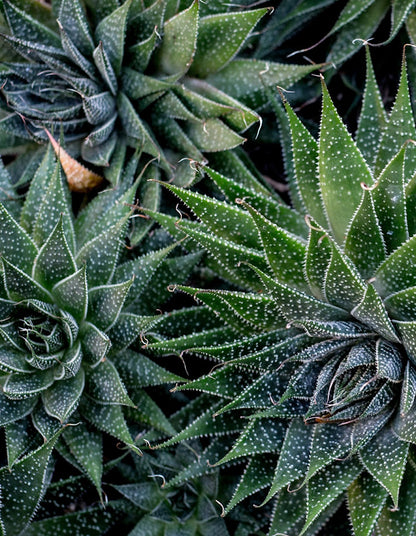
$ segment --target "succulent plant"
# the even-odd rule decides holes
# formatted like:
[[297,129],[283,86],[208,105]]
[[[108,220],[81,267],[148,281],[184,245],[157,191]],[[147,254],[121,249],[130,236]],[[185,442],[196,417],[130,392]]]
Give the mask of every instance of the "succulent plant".
[[[294,209],[274,196],[236,182],[206,168],[226,200],[219,200],[167,184],[197,218],[177,221],[164,215],[153,214],[174,236],[187,235],[187,248],[203,247],[209,254],[211,267],[232,285],[228,291],[178,286],[225,321],[224,326],[168,339],[150,328],[148,349],[161,354],[179,353],[186,362],[188,354],[212,359],[212,370],[176,389],[203,391],[203,409],[194,421],[163,445],[209,435],[217,437],[209,462],[211,466],[246,461],[245,469],[225,512],[259,490],[268,489],[257,502],[276,501],[269,534],[314,535],[346,501],[353,536],[415,535],[416,459],[415,279],[416,239],[416,127],[409,94],[405,59],[395,102],[389,114],[385,114],[368,53],[366,89],[355,142],[343,124],[322,81],[323,101],[320,138],[316,141],[285,102],[291,132],[294,178],[291,188]],[[228,440],[238,434],[230,449]]]
[[138,256],[130,251],[128,239],[133,232],[135,196],[142,174],[134,181],[137,158],[132,159],[117,187],[104,191],[74,216],[66,182],[50,146],[32,181],[19,217],[11,214],[4,204],[0,204],[1,264],[0,314],[0,423],[5,433],[7,464],[0,469],[3,507],[0,515],[2,527],[8,536],[24,533],[51,476],[50,455],[55,445],[62,456],[87,475],[101,495],[103,432],[140,455],[134,436],[150,428],[165,436],[176,432],[157,404],[143,388],[179,381],[181,376],[169,372],[142,354],[140,336],[147,324],[160,318],[158,309],[170,294],[165,287],[174,279],[185,280],[201,255],[177,255],[175,242],[160,247],[142,246],[148,253]]
[[282,65],[247,59],[233,59],[245,43],[256,23],[267,13],[267,9],[227,12],[227,7],[218,12],[223,3],[214,2],[210,9],[197,0],[184,2],[131,0],[102,3],[77,0],[53,0],[52,11],[57,20],[54,30],[41,23],[29,13],[7,0],[3,0],[2,7],[10,35],[2,34],[3,42],[11,47],[17,57],[16,61],[4,63],[1,70],[3,118],[0,122],[3,141],[0,151],[17,151],[20,143],[25,147],[30,140],[41,142],[47,140],[45,129],[62,132],[74,155],[81,154],[85,161],[100,166],[108,166],[113,156],[121,147],[130,146],[142,152],[144,161],[155,158],[170,178],[176,169],[177,180],[188,181],[193,169],[183,159],[204,160],[204,154],[230,149],[242,143],[245,139],[239,134],[261,119],[256,111],[268,102],[263,86],[278,84],[287,86],[313,70],[313,66]]

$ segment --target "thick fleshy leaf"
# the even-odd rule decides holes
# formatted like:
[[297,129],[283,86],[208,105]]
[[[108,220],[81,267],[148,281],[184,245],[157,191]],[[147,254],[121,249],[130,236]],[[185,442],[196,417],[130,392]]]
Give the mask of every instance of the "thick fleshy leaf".
[[369,472],[390,494],[396,507],[398,505],[399,491],[402,481],[405,469],[409,447],[408,443],[402,441],[395,436],[389,427],[386,427],[373,438],[371,442],[360,451],[360,456],[364,465]]
[[97,402],[101,404],[109,404],[134,406],[128,395],[115,366],[107,359],[91,370],[87,373],[88,391],[89,396],[93,398]]
[[87,313],[88,301],[88,294],[86,274],[86,267],[85,265],[79,270],[58,282],[55,285],[52,289],[52,293],[59,306],[74,317],[79,322],[85,319]]
[[113,285],[106,285],[95,287],[89,290],[89,300],[88,319],[100,329],[106,332],[114,325],[118,318],[129,290],[133,280]]
[[391,253],[409,238],[406,213],[405,186],[405,159],[407,143],[401,149],[391,160],[382,171],[372,192],[374,201],[374,205],[383,235],[387,253]]
[[76,376],[56,382],[42,394],[42,399],[45,409],[49,415],[58,419],[63,423],[70,417],[75,410],[78,404],[84,388],[84,372],[81,368]]
[[21,419],[5,426],[5,433],[8,467],[11,468],[17,460],[35,446],[36,444],[33,437],[33,428],[29,419]]
[[26,299],[37,299],[42,301],[51,302],[52,300],[51,296],[47,290],[23,271],[3,259],[4,280],[7,296],[12,300],[16,302]]
[[407,414],[410,411],[414,404],[416,396],[416,372],[413,366],[410,361],[408,361],[405,370],[403,378],[403,382],[401,391],[400,406],[400,415],[403,416]]
[[36,510],[44,492],[47,475],[47,469],[50,456],[57,439],[57,435],[41,447],[16,463],[10,471],[6,466],[0,472],[0,485],[4,495],[2,500],[4,507],[1,513],[1,521],[5,531],[11,536],[17,536],[22,533],[32,518]]
[[237,53],[243,45],[249,34],[260,19],[268,11],[265,9],[259,9],[243,12],[213,15],[205,17],[201,19],[198,31],[198,47],[190,72],[191,75],[201,78],[204,78],[211,73],[215,73],[227,64]]
[[318,145],[316,141],[313,137],[300,121],[287,102],[285,102],[285,106],[289,121],[292,140],[292,146],[294,166],[298,191],[302,203],[305,208],[305,212],[311,216],[321,225],[325,227],[327,224],[327,219],[323,208],[319,182],[316,170],[316,164],[318,160]]
[[375,525],[382,509],[386,501],[388,494],[386,490],[381,486],[369,475],[365,471],[348,487],[348,505],[355,536],[371,536]]
[[11,400],[4,395],[0,396],[0,425],[3,426],[21,419],[31,413],[35,406],[37,401],[37,397],[28,398],[23,400]]
[[0,206],[0,231],[2,238],[0,253],[10,262],[18,267],[27,273],[30,273],[32,264],[37,253],[37,247],[26,232],[13,218],[7,211],[1,203]]
[[407,465],[402,487],[398,503],[398,508],[391,508],[389,504],[385,505],[378,520],[377,526],[380,533],[384,536],[394,536],[399,533],[402,536],[410,536],[413,534],[416,517],[416,512],[414,508],[413,498],[416,491],[416,473],[412,464],[408,463]]
[[33,278],[43,286],[48,289],[60,281],[74,274],[76,270],[76,264],[65,237],[62,218],[60,219],[53,231],[41,248],[38,255],[35,260],[33,267],[32,274]]
[[394,324],[398,330],[398,331],[401,336],[402,342],[413,365],[416,365],[416,322],[414,321],[404,322],[406,321],[394,321]]
[[310,480],[308,484],[308,509],[306,521],[300,535],[305,534],[306,530],[319,515],[348,487],[352,481],[356,479],[362,469],[355,458],[343,461],[339,461],[327,468],[321,471]]
[[77,423],[77,426],[69,426],[64,430],[63,437],[71,453],[82,467],[97,489],[101,494],[101,479],[103,470],[102,461],[102,441],[101,434],[93,430],[89,430],[85,423]]
[[61,0],[60,4],[59,17],[60,22],[71,39],[77,46],[83,55],[91,54],[95,47],[90,31],[84,10],[79,0]]
[[53,175],[49,183],[48,188],[40,202],[40,206],[33,229],[33,238],[38,245],[43,244],[51,234],[61,217],[62,217],[64,231],[66,240],[71,251],[75,250],[75,242],[72,211],[70,204],[69,193],[67,188],[64,184],[61,172],[60,164],[58,163],[55,168]]
[[207,80],[219,89],[250,107],[254,109],[258,109],[268,101],[268,96],[264,86],[274,87],[277,85],[284,88],[288,88],[293,84],[320,66],[315,65],[304,65],[286,64],[248,59],[237,59],[232,61],[218,72],[208,76]]
[[80,331],[83,355],[85,359],[91,366],[95,366],[105,359],[111,346],[111,342],[108,336],[91,323],[87,322],[83,322]]
[[323,82],[323,106],[319,147],[319,176],[322,198],[331,228],[338,243],[342,244],[345,238],[345,234],[349,224],[361,201],[362,192],[360,183],[373,184],[371,173],[361,154],[340,118],[332,102],[325,84]]
[[347,234],[344,249],[345,253],[352,260],[364,279],[370,279],[374,274],[379,265],[384,261],[386,256],[385,243],[379,219],[374,204],[374,195],[371,190],[364,188],[361,202],[353,218]]
[[378,88],[368,46],[366,48],[366,82],[358,126],[356,136],[356,143],[363,155],[366,161],[372,166],[375,162],[377,151],[382,134],[387,122],[387,118],[380,92]]
[[158,51],[158,62],[162,71],[168,75],[181,75],[187,71],[192,61],[195,51],[198,32],[199,4],[197,0],[194,0],[189,8],[181,11],[169,20],[165,22],[163,40],[160,48]]
[[257,227],[266,257],[275,277],[283,283],[290,285],[301,290],[305,290],[307,286],[303,273],[298,267],[303,264],[306,249],[303,242],[287,232],[283,229],[278,227],[264,217],[257,211],[248,205],[245,204]]
[[416,286],[416,274],[409,270],[409,266],[416,262],[416,235],[415,235],[393,252],[381,265],[378,269],[375,275],[374,286],[381,296],[385,297],[398,291],[406,289],[410,287]]
[[13,400],[18,400],[32,397],[40,393],[45,390],[53,384],[54,380],[53,372],[49,369],[44,371],[37,371],[33,373],[24,373],[17,375],[17,374],[8,376],[4,385],[3,390],[6,395]]
[[393,325],[390,320],[383,302],[372,285],[371,284],[366,287],[362,301],[351,311],[352,316],[353,316],[361,321],[367,326],[376,330],[376,332],[381,334],[388,340],[394,342],[400,342],[394,329]]
[[318,424],[314,426],[311,448],[311,451],[308,472],[305,479],[306,482],[314,475],[333,461],[338,458],[344,457],[350,448],[350,430],[346,427],[337,425],[325,424]]
[[[416,132],[409,92],[407,77],[407,68],[405,59],[405,55],[403,55],[400,83],[393,107],[390,113],[387,125],[383,133],[378,152],[375,168],[375,176],[377,177],[386,165],[409,139],[416,140]],[[412,176],[416,170],[416,151],[413,150],[407,155],[405,165],[405,176]]]
[[92,400],[87,403],[82,404],[80,408],[82,415],[96,427],[105,432],[122,441],[137,454],[141,455],[140,449],[135,445],[128,428],[120,405],[102,404],[95,404]]
[[263,504],[274,496],[278,491],[294,481],[305,475],[308,469],[311,445],[312,441],[313,426],[308,426],[300,419],[293,419],[288,428],[282,447],[271,485],[269,492]]
[[186,189],[182,189],[170,184],[163,185],[178,196],[192,211],[212,232],[235,242],[240,243],[248,247],[258,248],[258,232],[249,215],[244,211],[227,203],[196,193]]
[[84,262],[86,263],[88,278],[88,284],[90,288],[99,285],[107,284],[113,275],[120,252],[121,242],[123,240],[127,223],[125,220],[121,220],[109,229],[105,230],[85,244],[78,252],[76,258],[77,264],[80,265]]
[[125,35],[128,14],[132,0],[127,0],[121,7],[117,9],[100,21],[95,31],[95,37],[97,42],[101,42],[116,75],[120,74],[124,51]]
[[226,514],[244,499],[269,485],[272,477],[274,459],[259,454],[253,456],[250,460],[232,497],[225,509]]

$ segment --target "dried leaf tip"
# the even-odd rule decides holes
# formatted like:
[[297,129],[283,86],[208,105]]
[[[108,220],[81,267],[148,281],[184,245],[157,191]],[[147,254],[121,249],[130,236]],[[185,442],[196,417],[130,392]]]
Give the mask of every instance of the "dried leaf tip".
[[61,164],[67,179],[70,190],[75,192],[84,193],[88,192],[97,187],[104,179],[99,175],[89,170],[68,154],[53,137],[47,129],[45,130],[55,152]]

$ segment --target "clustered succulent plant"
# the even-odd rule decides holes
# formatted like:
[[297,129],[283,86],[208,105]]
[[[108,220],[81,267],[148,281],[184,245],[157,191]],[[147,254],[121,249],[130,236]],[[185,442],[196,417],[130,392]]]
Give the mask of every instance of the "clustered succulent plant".
[[[416,302],[416,127],[409,85],[414,77],[414,49],[405,47],[397,93],[390,112],[383,103],[367,46],[366,82],[356,134],[352,138],[334,105],[322,74],[332,65],[280,63],[290,38],[314,16],[336,8],[334,0],[265,2],[208,0],[0,0],[0,170],[0,534],[7,536],[112,536],[328,536],[335,531],[349,536],[416,536]],[[380,41],[391,42],[399,33],[415,39],[415,0],[351,0],[340,3],[338,20],[329,28],[327,62],[343,63],[391,13],[391,24]],[[277,114],[288,190],[279,195],[240,147],[249,128],[251,154],[260,162],[256,147],[274,135],[267,120],[260,141],[253,141],[269,111]],[[300,100],[284,90],[321,67],[322,111],[318,136],[311,121],[305,126],[294,107]],[[300,41],[302,50],[314,43]]]
[[[7,465],[0,469],[4,508],[0,516],[7,535],[20,534],[30,519],[44,490],[45,479],[50,471],[49,458],[54,446],[73,465],[86,473],[101,495],[102,457],[102,433],[109,434],[140,455],[139,449],[125,419],[131,419],[142,431],[150,427],[169,435],[175,430],[143,387],[179,381],[181,377],[167,371],[140,353],[140,336],[146,324],[159,318],[156,307],[162,305],[168,283],[163,263],[173,261],[177,277],[185,279],[199,259],[198,255],[174,257],[175,243],[142,255],[129,256],[128,243],[137,182],[126,175],[118,187],[103,192],[74,217],[65,179],[50,147],[32,181],[18,220],[1,204],[1,261],[0,378],[2,389],[0,400],[1,425],[5,432]],[[157,304],[143,297],[150,282],[159,292]],[[20,493],[12,491],[18,482]]]
[[76,0],[54,0],[51,5],[56,21],[52,30],[8,0],[3,0],[2,6],[10,35],[3,34],[2,39],[17,56],[16,61],[4,63],[1,73],[3,119],[0,123],[0,129],[6,136],[6,146],[11,147],[10,135],[15,136],[17,145],[33,140],[39,142],[48,140],[44,128],[63,133],[67,144],[73,143],[73,150],[87,162],[106,167],[126,145],[141,150],[144,159],[155,158],[169,178],[175,174],[177,181],[188,182],[193,170],[186,162],[181,165],[181,159],[205,160],[203,154],[231,149],[244,141],[241,133],[260,120],[257,110],[267,103],[263,85],[289,85],[312,70],[313,66],[269,64],[251,59],[234,59],[260,18],[267,14],[267,9],[248,10],[229,12],[226,6],[223,12],[197,0],[179,3],[166,0],[147,2],[132,0],[101,3]]
[[211,372],[177,389],[196,390],[211,394],[211,409],[206,408],[187,428],[163,444],[167,445],[205,435],[237,436],[231,447],[225,440],[222,451],[218,446],[209,463],[219,465],[240,459],[248,460],[240,481],[226,509],[226,513],[247,496],[267,487],[264,503],[275,497],[274,515],[269,534],[314,535],[346,498],[354,536],[414,534],[416,523],[414,504],[416,430],[415,426],[416,396],[414,295],[416,282],[412,267],[415,261],[415,124],[408,89],[405,60],[394,106],[387,118],[384,112],[368,55],[367,85],[356,140],[352,139],[336,111],[324,82],[321,127],[317,142],[285,103],[292,136],[294,166],[293,199],[299,210],[289,208],[278,198],[246,187],[207,168],[207,173],[226,197],[223,201],[168,185],[200,221],[176,221],[154,215],[175,236],[184,233],[191,242],[205,248],[216,265],[216,270],[238,290],[212,290],[179,286],[225,321],[227,326],[168,340],[155,336],[149,347],[160,354],[172,352],[208,357],[214,361]]

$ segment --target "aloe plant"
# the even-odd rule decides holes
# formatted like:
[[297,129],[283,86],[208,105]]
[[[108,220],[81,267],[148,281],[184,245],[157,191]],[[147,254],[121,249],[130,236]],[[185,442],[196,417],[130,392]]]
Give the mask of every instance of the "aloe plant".
[[143,2],[139,0],[115,1],[104,4],[86,1],[53,0],[51,17],[58,19],[52,29],[32,16],[32,3],[28,4],[28,12],[8,0],[3,0],[2,8],[10,33],[2,35],[3,42],[11,47],[17,57],[16,61],[3,63],[1,71],[3,118],[0,123],[3,139],[0,151],[4,153],[26,148],[31,140],[42,143],[47,140],[45,129],[62,132],[74,155],[81,154],[85,161],[100,166],[107,166],[127,146],[141,150],[144,162],[152,158],[157,159],[168,177],[176,176],[178,181],[189,181],[192,169],[184,158],[201,161],[210,153],[230,149],[246,141],[241,133],[260,120],[257,110],[267,103],[264,86],[278,84],[287,86],[313,70],[312,66],[283,65],[235,58],[259,20],[267,13],[267,9],[247,10],[228,12],[226,7],[218,12],[220,4],[205,6],[197,0],[179,3],[166,0]]
[[[162,354],[179,353],[186,362],[188,353],[213,360],[212,371],[176,389],[204,391],[204,410],[188,427],[166,442],[165,446],[204,435],[219,436],[209,464],[218,465],[247,461],[239,484],[225,509],[226,513],[247,497],[266,488],[257,504],[275,500],[269,536],[282,533],[294,536],[315,534],[346,500],[354,536],[415,534],[415,424],[416,398],[414,290],[415,224],[416,128],[409,94],[405,59],[395,102],[389,114],[384,111],[370,59],[367,53],[367,79],[360,121],[355,141],[344,126],[322,81],[323,102],[320,135],[316,141],[285,102],[291,132],[294,178],[290,188],[295,208],[290,208],[277,197],[239,184],[210,169],[205,170],[225,196],[225,202],[168,185],[200,221],[180,220],[153,214],[174,236],[186,236],[189,251],[202,246],[208,253],[209,265],[233,286],[228,291],[178,286],[226,322],[222,328],[196,329],[189,335],[168,339],[150,328],[148,350]],[[238,436],[230,448],[224,438]]]
[[[101,497],[103,432],[137,454],[141,453],[134,436],[150,428],[165,436],[173,434],[175,430],[157,404],[143,388],[179,381],[181,377],[166,370],[142,354],[140,336],[146,325],[160,319],[158,309],[169,296],[167,286],[173,279],[184,281],[200,258],[200,254],[178,255],[177,243],[160,244],[153,248],[144,241],[141,257],[129,250],[128,238],[133,232],[135,196],[142,175],[134,181],[137,158],[132,159],[117,187],[104,191],[75,216],[73,212],[67,184],[50,146],[32,181],[19,215],[0,203],[1,253],[0,381],[2,388],[0,399],[0,424],[4,430],[7,462],[0,470],[0,484],[3,491],[3,506],[0,516],[4,535],[24,534],[51,476],[51,454],[54,449],[90,479]],[[147,285],[152,285],[153,293],[148,291]]]

